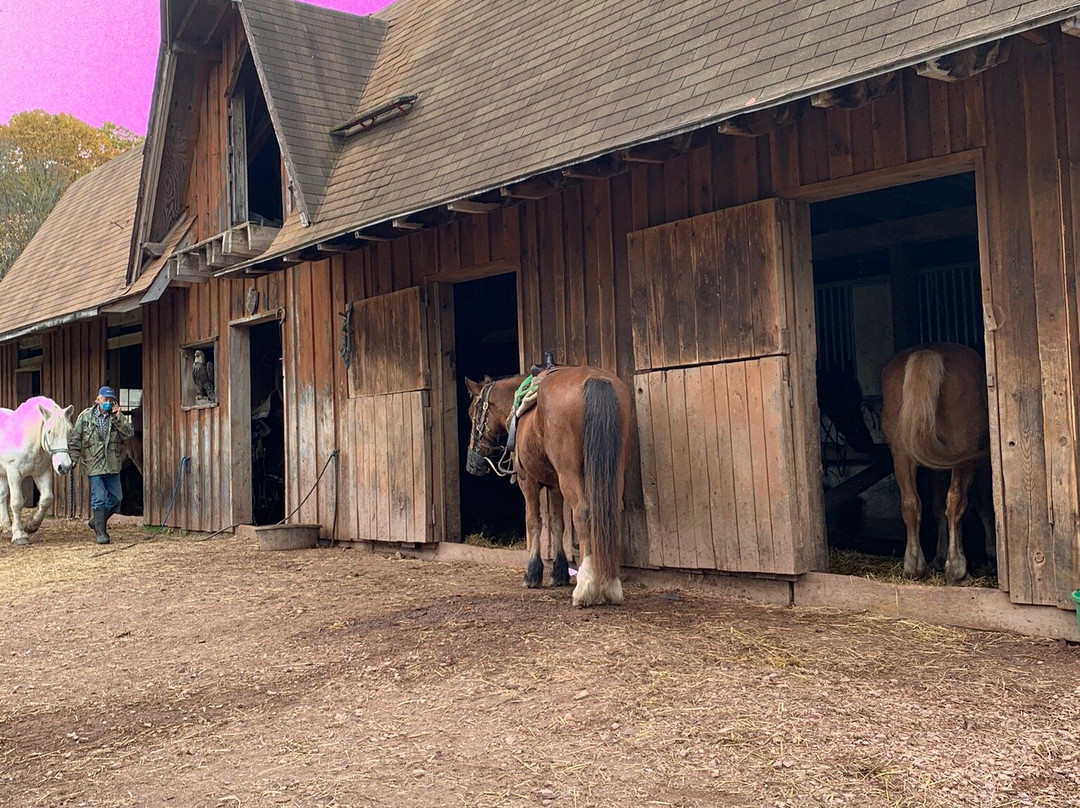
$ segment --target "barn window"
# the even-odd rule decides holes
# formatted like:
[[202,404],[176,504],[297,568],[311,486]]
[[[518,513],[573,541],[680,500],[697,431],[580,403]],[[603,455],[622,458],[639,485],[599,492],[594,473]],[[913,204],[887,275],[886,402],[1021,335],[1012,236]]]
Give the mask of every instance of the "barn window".
[[36,336],[18,341],[18,369],[23,370],[40,369],[43,359],[43,345],[41,336]]
[[283,190],[280,148],[251,54],[247,53],[240,61],[229,91],[228,132],[228,165],[227,169],[231,225],[253,222],[260,225],[279,227],[283,220]]
[[215,354],[216,340],[181,346],[180,369],[181,404],[183,409],[191,409],[216,406],[218,399]]

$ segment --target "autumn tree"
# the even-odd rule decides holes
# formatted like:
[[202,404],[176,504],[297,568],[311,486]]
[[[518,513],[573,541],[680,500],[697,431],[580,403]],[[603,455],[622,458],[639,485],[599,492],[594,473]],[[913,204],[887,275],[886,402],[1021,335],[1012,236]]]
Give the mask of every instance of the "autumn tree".
[[141,138],[110,122],[97,129],[68,114],[51,115],[39,109],[13,115],[6,125],[0,125],[0,278],[4,274],[33,236],[68,186],[75,180],[140,142]]

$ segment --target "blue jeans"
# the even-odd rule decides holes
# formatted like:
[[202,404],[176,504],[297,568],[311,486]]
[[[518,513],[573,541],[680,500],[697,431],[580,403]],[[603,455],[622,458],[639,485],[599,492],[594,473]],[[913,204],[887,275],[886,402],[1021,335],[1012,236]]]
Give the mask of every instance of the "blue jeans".
[[120,474],[112,474],[94,475],[89,477],[90,486],[91,506],[92,510],[111,510],[118,511],[122,498],[122,491]]

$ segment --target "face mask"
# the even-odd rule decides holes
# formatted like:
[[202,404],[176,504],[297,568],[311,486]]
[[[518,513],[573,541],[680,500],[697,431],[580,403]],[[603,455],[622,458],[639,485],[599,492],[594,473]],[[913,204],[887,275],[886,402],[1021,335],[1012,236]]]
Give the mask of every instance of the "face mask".
[[112,401],[104,401],[101,406],[103,412],[110,412],[112,408]]

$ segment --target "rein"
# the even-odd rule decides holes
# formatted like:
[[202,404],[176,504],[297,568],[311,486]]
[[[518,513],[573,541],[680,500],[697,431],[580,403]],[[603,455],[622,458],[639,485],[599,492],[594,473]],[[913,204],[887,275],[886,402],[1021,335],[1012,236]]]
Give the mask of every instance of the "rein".
[[[484,440],[487,420],[490,410],[489,396],[496,382],[492,381],[483,386],[480,396],[480,410],[476,419],[470,441],[469,448],[484,460],[498,476],[505,477],[513,474],[513,456],[506,446],[493,446]],[[492,454],[501,448],[501,454],[497,462],[492,460],[488,453]],[[480,449],[486,450],[483,454]]]

